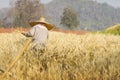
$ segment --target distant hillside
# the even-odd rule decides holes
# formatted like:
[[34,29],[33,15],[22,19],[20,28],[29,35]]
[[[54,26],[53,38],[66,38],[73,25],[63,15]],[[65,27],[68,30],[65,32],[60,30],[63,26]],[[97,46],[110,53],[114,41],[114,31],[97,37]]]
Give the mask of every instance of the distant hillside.
[[116,25],[109,27],[107,29],[95,32],[96,33],[111,34],[116,35],[120,35],[120,24],[116,24]]
[[111,27],[106,29],[105,32],[113,34],[120,35],[120,24],[116,24],[118,25],[115,25]]
[[54,0],[50,3],[45,5],[46,9],[46,12],[47,14],[50,19],[49,21],[53,23],[57,26],[61,27],[63,25],[60,25],[60,19],[61,21],[60,17],[62,16],[63,10],[64,8],[69,6],[73,8],[77,11],[79,15],[80,25],[79,27],[82,29],[95,30],[99,30],[107,28],[109,26],[111,26],[115,24],[120,23],[120,8],[113,8],[113,7],[106,4],[105,3],[103,4],[98,3],[94,1],[86,0]]
[[0,9],[0,19],[2,19],[6,17],[7,15],[7,13],[9,9],[7,8],[2,8],[4,9]]
[[0,10],[0,23],[2,23],[3,25],[0,24],[0,27],[8,27],[12,26],[12,20],[13,22],[11,14],[9,12],[10,9],[8,8],[3,8],[1,9]]
[[115,25],[106,29],[106,31],[109,31],[116,30],[120,31],[120,24],[116,24],[118,25]]

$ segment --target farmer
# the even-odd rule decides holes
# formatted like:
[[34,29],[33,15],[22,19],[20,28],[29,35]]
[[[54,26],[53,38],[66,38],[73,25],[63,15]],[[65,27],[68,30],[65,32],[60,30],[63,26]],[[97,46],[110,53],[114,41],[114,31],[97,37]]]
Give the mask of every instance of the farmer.
[[27,37],[32,37],[32,43],[33,41],[32,49],[36,51],[42,51],[43,52],[45,48],[46,42],[48,38],[48,30],[50,30],[55,26],[45,21],[45,18],[41,17],[43,18],[40,18],[40,20],[34,21],[29,23],[32,28],[31,28],[29,32],[27,32],[21,33]]

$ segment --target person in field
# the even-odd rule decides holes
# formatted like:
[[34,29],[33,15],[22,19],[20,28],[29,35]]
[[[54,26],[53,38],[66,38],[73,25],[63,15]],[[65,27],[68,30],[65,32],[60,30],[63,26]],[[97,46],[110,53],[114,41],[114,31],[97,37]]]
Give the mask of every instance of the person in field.
[[27,32],[21,33],[27,37],[32,37],[32,43],[33,41],[32,49],[36,51],[44,51],[47,39],[48,39],[48,30],[51,30],[54,26],[54,25],[49,23],[45,21],[45,18],[41,17],[43,18],[39,18],[41,19],[36,21],[30,22],[29,23],[32,28]]

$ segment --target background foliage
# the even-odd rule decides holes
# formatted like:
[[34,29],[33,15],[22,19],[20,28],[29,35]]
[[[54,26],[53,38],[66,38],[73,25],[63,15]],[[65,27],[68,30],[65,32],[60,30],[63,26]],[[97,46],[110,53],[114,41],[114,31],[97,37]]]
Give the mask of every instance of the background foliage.
[[78,15],[76,11],[71,8],[67,7],[68,8],[64,8],[63,16],[61,18],[61,24],[68,27],[69,29],[73,29],[78,27],[79,23],[78,19]]
[[[28,22],[35,19],[39,19],[40,16],[43,16],[47,18],[47,22],[48,21],[56,25],[56,27],[65,29],[65,27],[64,26],[60,24],[62,19],[61,19],[63,15],[64,9],[69,6],[69,8],[71,7],[73,11],[77,12],[77,18],[80,23],[80,24],[77,29],[92,30],[100,30],[105,29],[116,24],[120,23],[120,8],[115,8],[104,3],[102,4],[95,2],[97,1],[87,0],[54,0],[51,2],[47,4],[41,4],[40,0],[12,0],[10,8],[5,8],[0,10],[0,23],[2,23],[1,26],[8,27],[14,26],[18,26],[29,27]],[[76,30],[76,27],[75,28]]]

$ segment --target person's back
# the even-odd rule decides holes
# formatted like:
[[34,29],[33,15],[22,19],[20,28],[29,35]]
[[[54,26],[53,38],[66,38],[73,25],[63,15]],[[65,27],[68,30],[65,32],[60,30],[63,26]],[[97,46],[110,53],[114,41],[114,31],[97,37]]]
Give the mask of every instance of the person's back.
[[46,42],[48,38],[48,30],[45,26],[41,24],[36,24],[38,25],[33,26],[30,30],[29,32],[23,34],[28,37],[33,37],[32,43],[33,41],[33,47],[32,48],[36,50],[41,49],[39,50],[43,50],[45,48]]
[[34,27],[33,28],[35,29],[33,37],[33,42],[41,43],[42,44],[46,44],[46,41],[48,37],[48,29],[42,25],[39,24]]

